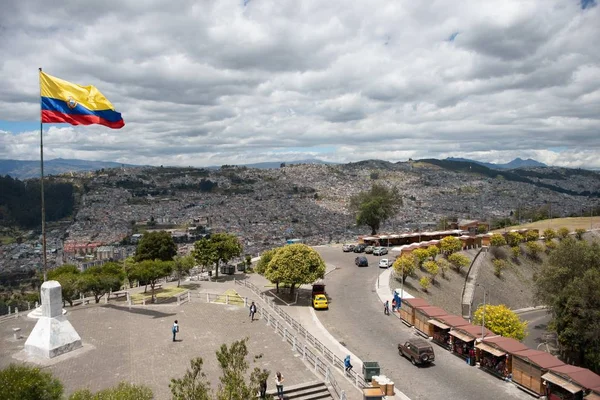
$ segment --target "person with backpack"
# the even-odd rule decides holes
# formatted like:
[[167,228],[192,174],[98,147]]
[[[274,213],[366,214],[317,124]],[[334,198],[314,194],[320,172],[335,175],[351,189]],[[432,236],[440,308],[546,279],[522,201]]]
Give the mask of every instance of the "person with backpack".
[[350,361],[350,355],[347,355],[345,359],[344,360],[344,364],[346,373],[350,372],[351,371],[353,367]]
[[172,325],[173,342],[177,341],[176,340],[176,335],[179,331],[179,329],[178,320],[175,320],[173,326]]

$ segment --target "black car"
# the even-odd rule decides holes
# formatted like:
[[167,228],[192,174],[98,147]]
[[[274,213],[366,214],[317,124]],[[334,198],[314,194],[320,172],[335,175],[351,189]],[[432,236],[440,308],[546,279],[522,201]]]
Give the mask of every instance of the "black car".
[[363,244],[359,244],[355,246],[353,251],[356,253],[361,253],[365,251],[366,247],[367,246]]
[[368,261],[366,257],[364,256],[360,256],[355,258],[355,264],[360,267],[368,267]]

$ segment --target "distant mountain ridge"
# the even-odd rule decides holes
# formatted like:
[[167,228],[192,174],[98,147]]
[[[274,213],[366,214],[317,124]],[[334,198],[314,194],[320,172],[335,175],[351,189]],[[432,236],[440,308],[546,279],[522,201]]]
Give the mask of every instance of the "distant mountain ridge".
[[[93,161],[74,159],[59,159],[44,160],[44,171],[45,175],[56,175],[71,172],[93,171],[105,168],[132,167],[137,167],[135,165],[106,161]],[[40,176],[40,164],[39,160],[0,160],[0,176],[9,175],[14,178],[22,179],[37,178]]]
[[503,169],[513,169],[527,167],[547,167],[547,165],[545,164],[529,158],[525,160],[520,158],[516,158],[508,163],[503,164],[499,164],[483,162],[470,159],[449,157],[445,159],[449,161],[465,162],[469,162],[478,164],[489,168],[498,170]]

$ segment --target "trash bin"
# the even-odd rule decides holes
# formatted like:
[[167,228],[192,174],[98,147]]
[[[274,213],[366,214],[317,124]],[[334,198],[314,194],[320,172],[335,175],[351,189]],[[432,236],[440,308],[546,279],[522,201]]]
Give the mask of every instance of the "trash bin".
[[237,266],[237,271],[244,272],[246,268],[246,265],[243,263],[238,263]]
[[380,367],[378,363],[379,362],[363,362],[362,373],[363,371],[363,377],[365,381],[366,382],[370,382],[373,376],[380,375]]

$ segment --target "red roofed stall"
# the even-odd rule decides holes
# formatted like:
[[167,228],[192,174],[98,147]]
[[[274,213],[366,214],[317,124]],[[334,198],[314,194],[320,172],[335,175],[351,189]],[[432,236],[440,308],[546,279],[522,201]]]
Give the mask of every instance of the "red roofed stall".
[[519,351],[512,354],[512,379],[514,383],[521,386],[526,390],[534,393],[539,396],[546,395],[545,386],[542,380],[542,376],[547,372],[549,368],[565,365],[562,361],[547,352],[530,349]]
[[426,300],[418,298],[406,298],[401,300],[401,306],[398,311],[402,320],[408,324],[409,326],[413,326],[415,323],[415,307],[424,306],[431,306]]

